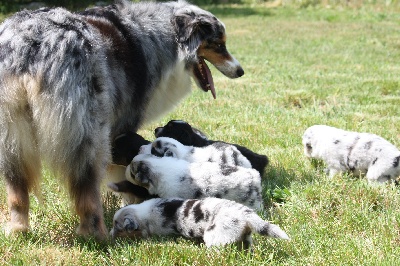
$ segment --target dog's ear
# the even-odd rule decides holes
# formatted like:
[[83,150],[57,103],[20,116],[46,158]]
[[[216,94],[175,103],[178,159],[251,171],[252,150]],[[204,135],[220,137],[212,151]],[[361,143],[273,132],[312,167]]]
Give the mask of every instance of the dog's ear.
[[208,16],[197,15],[193,12],[188,11],[186,10],[182,11],[178,10],[176,14],[173,22],[177,35],[177,39],[179,43],[186,45],[190,53],[195,52],[207,35],[210,36],[213,31],[213,23],[212,19]]
[[124,221],[123,228],[129,233],[135,231],[139,229],[139,226],[137,222],[130,218],[125,218]]

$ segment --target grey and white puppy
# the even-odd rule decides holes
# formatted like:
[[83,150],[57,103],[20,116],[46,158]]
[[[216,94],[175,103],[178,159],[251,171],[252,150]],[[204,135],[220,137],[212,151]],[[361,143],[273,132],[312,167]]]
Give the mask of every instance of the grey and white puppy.
[[231,166],[212,162],[190,163],[184,160],[171,157],[159,157],[147,154],[136,155],[126,170],[126,180],[136,183],[138,182],[148,187],[149,194],[156,195],[162,198],[168,198],[177,197],[187,199],[199,199],[209,197],[223,198],[233,200],[255,209],[262,209],[261,182],[261,178],[257,170],[237,166]]
[[252,168],[252,166],[248,159],[242,155],[240,151],[233,145],[223,142],[216,142],[204,147],[187,146],[172,138],[166,137],[159,137],[151,143],[141,147],[139,153],[148,154],[152,154],[161,157],[172,157],[185,160],[189,162],[216,162],[220,164],[245,167],[246,168]]
[[307,129],[304,134],[302,142],[304,146],[304,151],[305,155],[312,158],[324,160],[327,165],[329,172],[329,176],[332,177],[336,174],[349,171],[355,174],[366,174],[368,181],[384,182],[389,180],[393,180],[400,176],[400,169],[399,165],[400,157],[400,151],[392,144],[376,134],[352,132],[324,125],[314,125]]
[[140,204],[129,205],[120,209],[115,213],[113,221],[113,227],[110,233],[113,238],[120,237],[145,238],[150,236],[161,235],[181,235],[188,238],[197,238],[202,239],[207,247],[216,246],[220,246],[232,243],[239,243],[244,248],[249,248],[252,243],[252,233],[256,233],[267,236],[289,240],[288,236],[279,226],[267,222],[260,218],[255,211],[241,204],[229,200],[214,198],[206,198],[202,200],[189,199],[187,200],[175,198],[173,199],[164,199],[159,198],[148,200]]

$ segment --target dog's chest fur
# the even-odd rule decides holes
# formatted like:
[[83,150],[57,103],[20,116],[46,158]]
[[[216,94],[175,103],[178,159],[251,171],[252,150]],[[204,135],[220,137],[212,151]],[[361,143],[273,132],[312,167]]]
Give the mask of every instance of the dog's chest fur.
[[179,58],[176,60],[181,60],[168,72],[164,73],[160,81],[154,91],[153,95],[150,100],[146,108],[144,119],[144,124],[148,123],[156,119],[163,114],[171,110],[183,99],[191,92],[191,82],[189,73],[185,67],[185,62]]

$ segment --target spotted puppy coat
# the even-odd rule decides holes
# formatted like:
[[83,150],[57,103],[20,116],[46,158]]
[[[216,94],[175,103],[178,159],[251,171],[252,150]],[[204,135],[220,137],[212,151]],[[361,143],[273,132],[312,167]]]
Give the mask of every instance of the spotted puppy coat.
[[373,181],[384,182],[390,180],[394,180],[400,176],[400,169],[399,165],[400,157],[400,151],[393,145],[381,137],[374,134],[345,131],[340,129],[324,125],[314,125],[307,129],[304,134],[302,142],[304,146],[304,152],[306,156],[317,159],[321,159],[325,161],[327,165],[330,177],[338,173],[350,171],[355,174],[366,174],[368,181]]
[[177,197],[187,199],[199,199],[209,197],[224,198],[238,202],[255,209],[262,209],[261,184],[261,178],[259,174],[256,170],[239,166],[221,165],[218,163],[212,162],[190,163],[184,160],[171,157],[159,157],[147,154],[138,154],[132,161],[126,170],[126,176],[127,180],[135,183],[139,182],[148,188],[149,193],[164,198]]
[[139,153],[150,154],[161,157],[172,157],[185,160],[189,162],[216,162],[222,165],[240,166],[247,168],[252,168],[252,166],[248,159],[242,155],[240,151],[233,145],[222,142],[215,142],[207,146],[203,147],[186,146],[174,139],[167,137],[159,137],[150,144],[142,146]]
[[[204,147],[212,144],[216,142],[222,143],[221,141],[209,140],[205,134],[185,121],[181,120],[170,120],[165,126],[161,127],[157,127],[154,132],[156,137],[169,137],[177,140],[185,145],[197,147]],[[258,154],[243,146],[236,144],[229,144],[235,146],[250,162],[253,168],[259,171],[260,175],[263,176],[265,168],[269,162],[267,155]]]
[[241,204],[229,200],[214,198],[206,198],[202,200],[185,199],[164,199],[158,198],[145,201],[140,204],[126,206],[117,211],[114,216],[113,223],[113,227],[110,233],[113,238],[118,237],[144,238],[156,235],[181,235],[188,238],[195,238],[202,239],[207,247],[216,246],[220,246],[232,243],[237,243],[244,248],[249,248],[252,243],[252,233],[258,233],[262,235],[289,240],[288,236],[279,226],[267,222],[263,220],[257,215],[255,211]]

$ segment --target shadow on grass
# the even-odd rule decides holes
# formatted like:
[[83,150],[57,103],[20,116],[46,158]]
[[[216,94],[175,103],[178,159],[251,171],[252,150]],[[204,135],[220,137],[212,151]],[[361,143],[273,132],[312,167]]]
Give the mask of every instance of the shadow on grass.
[[265,173],[262,180],[263,191],[263,195],[264,203],[267,208],[271,207],[275,203],[283,203],[287,201],[291,195],[290,189],[291,183],[295,180],[297,181],[302,180],[306,182],[311,182],[314,176],[305,172],[300,174],[295,172],[294,170],[287,169],[280,165],[275,166],[269,165],[266,169]]

